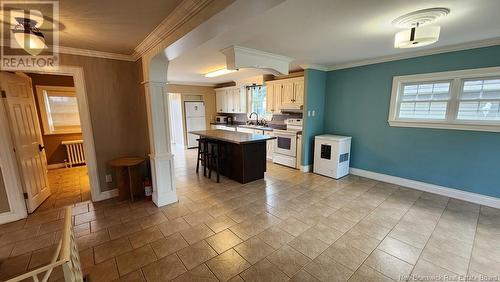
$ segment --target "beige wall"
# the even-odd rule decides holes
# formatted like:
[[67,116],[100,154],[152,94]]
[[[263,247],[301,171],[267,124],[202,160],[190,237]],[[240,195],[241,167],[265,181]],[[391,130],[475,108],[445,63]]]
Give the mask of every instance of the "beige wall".
[[179,93],[183,95],[183,97],[186,95],[202,95],[205,103],[205,107],[207,119],[207,125],[214,120],[216,113],[216,109],[215,92],[213,87],[203,86],[185,85],[171,84],[167,84],[167,92],[172,93]]
[[0,213],[2,213],[10,211],[10,209],[7,196],[6,191],[5,185],[1,169],[0,167]]
[[142,79],[140,62],[132,62],[74,55],[60,54],[60,64],[67,66],[78,66],[83,68],[86,90],[93,130],[94,139],[101,190],[104,191],[116,188],[115,183],[105,183],[105,174],[109,173],[114,175],[112,170],[107,163],[112,159],[124,156],[147,156],[149,148],[146,107],[143,87],[140,83]]
[[[186,131],[185,120],[184,101],[202,100],[205,104],[206,120],[206,126],[208,130],[210,128],[210,124],[215,118],[216,113],[216,109],[215,92],[213,87],[188,85],[168,84],[167,87],[167,92],[172,93],[180,93],[181,95],[183,123],[184,137],[184,143],[187,144],[187,136]],[[201,96],[201,99],[197,98]]]

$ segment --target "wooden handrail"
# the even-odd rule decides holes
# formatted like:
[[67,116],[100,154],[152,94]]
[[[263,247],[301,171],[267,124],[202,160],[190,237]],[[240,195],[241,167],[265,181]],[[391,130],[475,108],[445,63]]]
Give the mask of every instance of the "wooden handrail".
[[[32,277],[34,281],[48,281],[53,269],[66,263],[70,261],[71,249],[72,223],[72,207],[66,207],[65,212],[64,223],[62,233],[62,237],[55,252],[51,262],[44,266],[38,268],[6,281],[7,282],[15,282],[24,280]],[[46,272],[42,280],[39,280],[38,275]]]
[[59,256],[59,260],[62,261],[69,261],[70,257],[70,244],[72,228],[72,209],[71,207],[67,207],[65,211],[64,223],[62,236],[62,240],[61,251]]

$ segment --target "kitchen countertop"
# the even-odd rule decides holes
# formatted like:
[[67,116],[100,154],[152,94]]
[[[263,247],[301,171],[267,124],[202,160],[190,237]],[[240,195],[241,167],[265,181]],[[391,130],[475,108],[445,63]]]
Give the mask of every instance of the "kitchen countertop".
[[247,144],[252,143],[265,142],[268,140],[275,139],[275,137],[270,136],[266,135],[246,133],[234,131],[221,130],[218,129],[214,130],[194,131],[188,132],[203,137],[223,141],[236,144]]
[[278,125],[274,127],[271,127],[274,125],[264,126],[259,126],[243,124],[235,124],[217,123],[209,123],[212,125],[221,125],[229,127],[233,127],[235,128],[237,127],[254,129],[259,130],[268,131],[272,131],[275,129],[284,129],[287,127],[284,125]]

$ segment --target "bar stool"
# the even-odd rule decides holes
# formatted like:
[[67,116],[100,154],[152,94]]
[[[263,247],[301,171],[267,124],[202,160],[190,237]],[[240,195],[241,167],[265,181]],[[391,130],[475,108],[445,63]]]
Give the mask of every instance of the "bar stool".
[[198,144],[198,151],[197,158],[196,173],[200,172],[199,171],[199,167],[200,163],[201,160],[203,167],[203,175],[206,176],[206,171],[208,163],[208,139],[203,138],[199,138],[198,140],[197,138]]
[[220,181],[220,174],[219,167],[221,151],[220,149],[221,145],[218,141],[214,140],[210,140],[208,141],[210,148],[210,152],[207,157],[209,161],[209,166],[208,164],[209,169],[209,173],[208,178],[212,179],[211,178],[212,168],[213,170],[214,166],[213,162],[215,162],[216,178],[218,184]]

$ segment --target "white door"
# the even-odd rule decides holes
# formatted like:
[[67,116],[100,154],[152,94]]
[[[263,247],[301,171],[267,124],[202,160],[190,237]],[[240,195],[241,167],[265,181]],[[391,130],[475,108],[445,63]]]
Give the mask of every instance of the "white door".
[[31,83],[30,79],[10,73],[0,72],[0,85],[5,106],[8,113],[10,128],[25,196],[28,212],[32,212],[46,199],[50,196],[51,192],[48,184],[47,173],[47,163],[43,146],[43,142],[35,105]]

